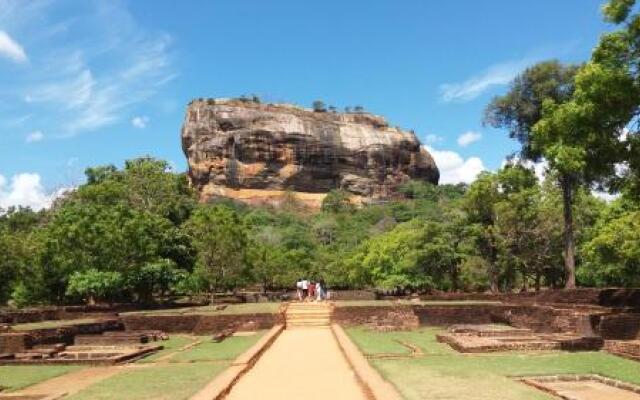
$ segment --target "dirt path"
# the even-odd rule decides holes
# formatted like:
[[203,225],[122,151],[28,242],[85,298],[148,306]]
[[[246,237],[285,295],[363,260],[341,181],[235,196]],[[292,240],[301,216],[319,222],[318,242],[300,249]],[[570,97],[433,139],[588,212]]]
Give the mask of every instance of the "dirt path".
[[45,396],[49,399],[56,399],[66,395],[74,394],[91,385],[116,374],[122,371],[121,367],[110,366],[106,367],[91,367],[59,376],[14,392],[7,393],[6,395],[0,395],[0,400],[4,397],[9,398],[19,396]]
[[264,400],[293,400],[297,399],[314,400],[367,400],[357,382],[354,374],[343,355],[330,329],[323,327],[319,328],[302,328],[285,330],[248,373],[234,387],[226,399],[233,400],[259,399]]

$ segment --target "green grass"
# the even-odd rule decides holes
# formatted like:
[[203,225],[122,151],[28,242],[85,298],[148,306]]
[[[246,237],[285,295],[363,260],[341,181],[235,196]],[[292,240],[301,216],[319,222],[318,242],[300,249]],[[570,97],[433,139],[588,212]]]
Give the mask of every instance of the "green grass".
[[473,300],[465,301],[467,300],[451,301],[421,301],[399,300],[337,300],[335,303],[336,307],[352,307],[377,306],[381,307],[399,305],[405,305],[426,306],[430,305],[439,306],[452,306],[477,305],[498,304],[501,302],[493,301]]
[[243,303],[241,304],[233,304],[229,305],[223,310],[215,310],[215,306],[188,307],[171,309],[148,311],[138,311],[123,313],[120,315],[134,315],[138,314],[151,315],[229,315],[261,313],[269,313],[274,314],[278,312],[281,303]]
[[258,341],[265,331],[260,331],[252,336],[231,336],[219,343],[214,343],[209,339],[190,349],[179,353],[170,358],[170,362],[191,362],[214,361],[229,361],[234,359],[247,350]]
[[93,323],[98,321],[98,319],[92,318],[83,318],[85,319],[61,320],[54,320],[37,322],[29,323],[25,323],[13,325],[11,327],[13,330],[22,331],[40,329],[58,328],[59,327],[78,324],[87,323]]
[[64,399],[69,400],[144,400],[148,399],[163,400],[175,400],[188,399],[228,366],[228,363],[196,363],[194,364],[168,364],[156,365],[145,368],[136,369],[132,368],[99,382],[72,396]]
[[138,363],[147,363],[156,361],[156,360],[181,348],[200,339],[199,337],[194,336],[190,337],[182,336],[171,336],[168,340],[156,342],[152,344],[158,344],[163,346],[163,349],[148,356],[139,360]]
[[169,363],[139,365],[140,368],[129,368],[116,375],[98,382],[66,400],[103,400],[188,399],[222,371],[229,366],[230,362],[258,341],[265,331],[259,331],[256,335],[243,337],[230,337],[219,343],[212,343],[209,337],[182,337],[176,336],[165,342],[168,348],[165,352],[146,359],[140,362],[148,362],[170,353],[197,339],[205,339],[205,341],[194,347],[183,352],[179,352],[169,359]]
[[400,355],[408,355],[410,352],[408,348],[400,343],[401,342],[413,344],[421,349],[425,355],[444,355],[453,354],[457,353],[448,346],[438,343],[435,336],[442,329],[436,328],[423,328],[418,330],[406,331],[380,332],[376,332],[364,327],[354,327],[348,329],[347,332],[352,339],[365,354],[372,355],[383,353],[394,353]]
[[79,366],[46,366],[0,366],[0,387],[3,387],[10,391],[20,389],[82,368]]
[[393,347],[394,339],[404,340],[418,346],[426,353],[422,357],[407,359],[372,359],[372,364],[389,380],[398,388],[406,399],[415,400],[428,398],[433,399],[506,400],[552,400],[553,398],[514,380],[515,376],[558,374],[580,374],[593,373],[640,385],[640,367],[638,363],[600,352],[582,352],[578,353],[558,352],[520,353],[510,352],[474,355],[457,353],[446,345],[438,343],[434,338],[439,329],[423,329],[412,332],[400,332],[378,333],[359,328],[351,328],[346,331],[364,353],[373,354],[386,352]]

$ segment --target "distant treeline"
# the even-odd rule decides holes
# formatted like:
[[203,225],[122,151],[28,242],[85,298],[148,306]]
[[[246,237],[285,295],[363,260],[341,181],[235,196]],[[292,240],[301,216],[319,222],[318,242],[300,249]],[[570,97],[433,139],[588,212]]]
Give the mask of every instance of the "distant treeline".
[[[402,198],[379,205],[356,207],[349,202],[347,193],[337,190],[328,194],[319,213],[311,214],[290,195],[279,209],[251,207],[227,201],[199,204],[184,175],[171,172],[166,162],[146,157],[128,161],[121,170],[112,166],[89,168],[86,172],[87,182],[56,201],[50,209],[36,212],[23,208],[10,208],[0,218],[0,301],[16,305],[73,303],[99,301],[159,302],[171,295],[200,295],[258,285],[267,290],[291,287],[299,277],[324,278],[331,287],[402,289],[420,291],[437,290],[519,290],[544,286],[561,287],[565,283],[562,253],[562,195],[552,178],[540,183],[532,171],[514,163],[495,173],[484,173],[471,185],[434,185],[412,181],[401,187]],[[576,195],[575,226],[578,248],[578,279],[584,285],[638,285],[640,214],[637,204],[623,197],[608,204],[581,190]]]

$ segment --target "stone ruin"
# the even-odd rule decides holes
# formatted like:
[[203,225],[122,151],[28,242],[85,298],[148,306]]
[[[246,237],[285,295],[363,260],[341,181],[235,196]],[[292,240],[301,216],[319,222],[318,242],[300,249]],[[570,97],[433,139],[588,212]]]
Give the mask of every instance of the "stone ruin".
[[152,330],[148,331],[107,331],[96,334],[86,334],[74,335],[73,344],[61,343],[40,343],[28,332],[16,332],[4,333],[0,335],[0,364],[10,365],[15,364],[76,364],[80,363],[97,364],[114,364],[136,360],[150,353],[160,350],[164,347],[155,343],[169,338],[167,334],[160,331]]
[[521,328],[515,328],[507,325],[493,324],[476,324],[472,325],[453,325],[448,328],[446,333],[437,335],[438,341],[449,345],[457,351],[465,353],[479,353],[509,351],[528,351],[559,350],[578,351],[599,350],[605,342],[602,338],[594,336],[584,336],[576,334],[556,333],[535,333],[531,329]]

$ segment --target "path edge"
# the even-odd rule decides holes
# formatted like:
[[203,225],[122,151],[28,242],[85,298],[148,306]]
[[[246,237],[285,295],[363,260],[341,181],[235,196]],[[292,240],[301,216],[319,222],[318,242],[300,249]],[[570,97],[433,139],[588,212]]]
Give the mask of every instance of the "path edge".
[[331,327],[333,333],[343,354],[354,371],[358,381],[364,390],[367,397],[373,400],[402,400],[403,398],[396,388],[391,383],[384,379],[376,369],[370,365],[368,361],[348,336],[342,327],[337,324],[332,324]]
[[224,399],[241,377],[251,369],[262,355],[274,342],[284,329],[284,324],[279,324],[270,329],[260,340],[249,349],[235,359],[228,368],[214,378],[202,389],[190,398],[190,400],[220,400]]

